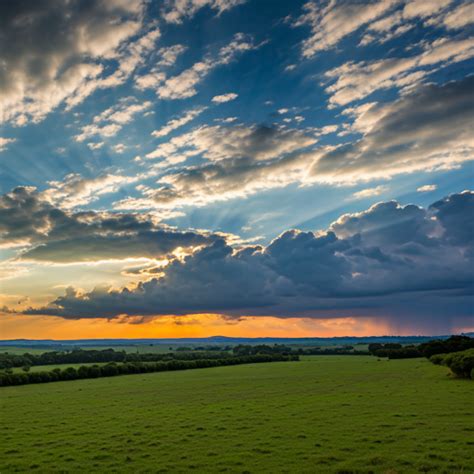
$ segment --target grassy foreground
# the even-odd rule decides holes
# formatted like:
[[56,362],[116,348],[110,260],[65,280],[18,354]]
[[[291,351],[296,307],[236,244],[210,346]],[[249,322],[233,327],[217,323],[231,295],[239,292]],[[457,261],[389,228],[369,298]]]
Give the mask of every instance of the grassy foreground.
[[146,374],[0,388],[0,470],[2,474],[21,471],[52,472],[228,472],[232,473],[277,472],[299,473],[348,472],[400,473],[421,472],[473,472],[474,466],[474,382],[447,378],[447,369],[421,359],[382,361],[366,356],[317,356],[304,358],[301,362],[260,364]]

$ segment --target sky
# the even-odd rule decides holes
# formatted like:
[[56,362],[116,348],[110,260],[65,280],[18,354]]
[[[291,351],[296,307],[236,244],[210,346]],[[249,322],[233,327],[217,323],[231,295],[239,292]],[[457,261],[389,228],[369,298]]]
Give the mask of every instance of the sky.
[[474,4],[468,0],[289,1],[285,0],[70,0],[8,0],[0,2],[0,339],[139,337],[270,336],[283,337],[406,334],[445,334],[474,331],[474,195],[473,189],[474,130]]

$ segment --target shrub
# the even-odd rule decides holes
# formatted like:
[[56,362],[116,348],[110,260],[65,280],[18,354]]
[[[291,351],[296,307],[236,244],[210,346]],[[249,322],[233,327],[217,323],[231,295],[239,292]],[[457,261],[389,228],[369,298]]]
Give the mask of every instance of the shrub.
[[459,377],[474,379],[474,349],[470,349],[463,351],[455,352],[447,354],[436,354],[430,357],[430,361],[435,364],[448,366],[453,373]]

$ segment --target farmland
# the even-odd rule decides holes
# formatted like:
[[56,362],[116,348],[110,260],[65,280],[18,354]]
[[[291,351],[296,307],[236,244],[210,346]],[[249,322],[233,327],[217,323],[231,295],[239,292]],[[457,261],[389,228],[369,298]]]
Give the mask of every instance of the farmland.
[[39,472],[83,472],[84,465],[94,472],[279,472],[471,472],[474,468],[474,385],[471,381],[447,377],[447,368],[434,365],[424,359],[380,361],[373,357],[353,356],[309,356],[298,362],[281,362],[158,373],[2,388],[0,393],[2,434],[0,446],[0,473],[35,470]]

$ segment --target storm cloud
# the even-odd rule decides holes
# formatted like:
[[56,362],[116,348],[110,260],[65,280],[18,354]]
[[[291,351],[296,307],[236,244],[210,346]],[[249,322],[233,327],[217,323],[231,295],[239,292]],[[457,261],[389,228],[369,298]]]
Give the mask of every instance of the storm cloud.
[[412,205],[402,206],[395,202],[380,203],[361,213],[343,215],[324,232],[287,231],[265,246],[233,247],[222,238],[181,260],[176,259],[163,269],[164,275],[138,284],[135,289],[109,290],[100,287],[83,294],[72,289],[46,307],[28,310],[30,314],[49,314],[66,318],[115,317],[121,314],[134,315],[175,315],[197,313],[219,313],[233,316],[266,315],[285,317],[377,316],[403,320],[437,321],[449,328],[452,317],[472,319],[474,268],[473,240],[474,230],[473,219],[464,217],[474,215],[474,192],[468,191],[446,197],[425,209]]
[[0,241],[3,247],[25,247],[19,258],[55,262],[72,262],[95,261],[105,259],[120,259],[136,257],[160,258],[179,247],[186,248],[207,245],[213,242],[217,237],[207,233],[190,231],[184,232],[174,230],[160,224],[155,216],[144,214],[132,214],[91,211],[70,212],[56,207],[46,200],[34,188],[20,187],[0,197]]

